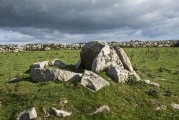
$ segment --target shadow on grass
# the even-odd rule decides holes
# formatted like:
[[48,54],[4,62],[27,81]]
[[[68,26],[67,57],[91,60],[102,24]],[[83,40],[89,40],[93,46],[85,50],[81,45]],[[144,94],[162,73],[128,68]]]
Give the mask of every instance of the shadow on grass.
[[30,73],[30,69],[27,70],[23,73],[28,74]]
[[11,80],[7,82],[4,83],[15,83],[25,81],[33,83],[36,83],[32,81],[30,77],[25,77],[27,78],[14,78]]
[[83,73],[85,69],[83,68],[82,67],[77,69],[75,65],[69,64],[71,65],[65,65],[67,66],[63,69],[66,70],[73,72],[79,73]]
[[10,116],[10,119],[13,120],[17,119],[16,112],[15,110]]

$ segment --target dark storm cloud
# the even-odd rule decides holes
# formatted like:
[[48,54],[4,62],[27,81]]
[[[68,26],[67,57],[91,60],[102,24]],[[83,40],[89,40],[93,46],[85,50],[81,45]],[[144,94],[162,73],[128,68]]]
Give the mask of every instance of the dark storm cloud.
[[111,2],[105,1],[94,2],[90,0],[74,0],[76,1],[70,0],[7,0],[1,0],[0,11],[1,20],[0,21],[0,25],[6,27],[6,26],[10,27],[13,26],[17,27],[21,27],[25,26],[26,27],[30,26],[31,27],[52,28],[56,28],[62,30],[82,30],[97,29],[110,28],[115,26],[116,22],[110,23],[113,22],[108,20],[113,20],[110,8],[114,6],[111,5],[115,4],[115,1]]
[[[77,39],[82,40],[86,39],[86,41],[93,40],[106,39],[110,40],[127,39],[156,39],[163,38],[166,34],[168,38],[173,37],[178,37],[179,29],[177,26],[179,22],[179,9],[177,4],[177,0],[163,0],[161,1],[151,0],[90,0],[0,0],[0,28],[5,31],[11,30],[20,34],[27,39],[37,41],[37,40],[56,41],[64,41],[68,39],[73,39],[77,42]],[[107,37],[110,36],[111,38]]]

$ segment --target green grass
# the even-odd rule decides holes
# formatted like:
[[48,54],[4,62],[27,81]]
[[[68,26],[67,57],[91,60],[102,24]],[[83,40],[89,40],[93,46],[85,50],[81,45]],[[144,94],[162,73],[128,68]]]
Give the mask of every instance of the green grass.
[[[110,82],[110,86],[107,86],[95,93],[87,89],[80,85],[78,87],[74,87],[73,83],[63,82],[59,81],[42,83],[35,83],[31,82],[31,78],[29,76],[29,65],[35,62],[54,59],[56,58],[61,60],[68,65],[67,69],[72,70],[74,69],[74,64],[80,59],[80,50],[63,50],[41,51],[26,51],[18,53],[0,53],[0,101],[3,103],[0,107],[0,120],[14,120],[18,114],[24,110],[32,106],[36,108],[38,116],[37,120],[44,119],[42,110],[45,109],[50,112],[50,107],[54,107],[58,109],[63,109],[72,112],[72,116],[66,117],[67,118],[56,117],[52,115],[45,120],[56,120],[60,119],[71,120],[115,120],[119,119],[126,120],[130,119],[134,120],[138,120],[142,119],[147,120],[153,119],[162,120],[166,120],[179,119],[179,111],[175,110],[171,107],[171,103],[175,103],[179,104],[179,58],[179,48],[168,48],[126,48],[124,49],[130,58],[133,65],[138,74],[144,79],[148,79],[158,83],[162,86],[159,88],[148,85],[142,82],[136,83],[120,84],[112,80],[103,72],[98,74]],[[89,116],[89,114],[102,105],[107,105],[110,109],[110,114],[100,114]],[[18,77],[22,79],[22,81],[15,83],[7,83],[12,77]],[[155,110],[155,108],[162,105],[167,105],[167,110]],[[65,99],[69,100],[67,104],[60,104],[60,101]],[[166,79],[162,81],[161,78]]]

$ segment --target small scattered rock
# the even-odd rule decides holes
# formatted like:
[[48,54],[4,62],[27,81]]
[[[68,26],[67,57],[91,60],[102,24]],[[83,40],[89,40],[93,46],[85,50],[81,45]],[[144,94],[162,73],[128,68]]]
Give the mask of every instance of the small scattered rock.
[[33,63],[34,64],[30,65],[30,69],[35,68],[45,68],[43,67],[48,66],[49,61],[41,61],[43,62],[39,62]]
[[50,113],[48,112],[44,109],[43,108],[43,113],[44,113],[43,117],[46,118],[50,117]]
[[109,113],[110,111],[108,107],[109,106],[104,106],[106,105],[102,106],[99,108],[94,112],[89,115],[93,115],[99,113]]
[[37,114],[35,108],[36,107],[32,107],[24,111],[19,114],[16,120],[29,120],[37,118]]
[[162,105],[162,106],[156,108],[155,110],[162,110],[160,109],[165,110],[167,109],[167,106],[166,105]]
[[99,90],[103,87],[110,84],[109,83],[109,82],[104,79],[103,78],[99,76],[95,73],[91,71],[85,70],[83,77],[82,75],[81,84],[85,87],[86,87],[95,92]]
[[150,85],[153,85],[157,87],[159,87],[161,86],[157,83],[153,82],[149,80],[144,80],[144,82]]
[[51,109],[55,116],[60,116],[64,117],[69,116],[73,113],[62,110],[59,110],[55,108],[52,107]]
[[51,59],[52,66],[55,66],[63,68],[66,66],[63,62],[57,59],[53,59],[52,61]]
[[171,105],[174,109],[179,110],[179,104],[173,104],[175,103],[171,104]]
[[64,100],[60,101],[60,104],[64,104],[68,103],[68,100]]
[[8,83],[15,83],[20,81],[20,78],[14,78],[10,79]]
[[166,81],[165,80],[167,79],[161,78],[156,78],[156,80]]

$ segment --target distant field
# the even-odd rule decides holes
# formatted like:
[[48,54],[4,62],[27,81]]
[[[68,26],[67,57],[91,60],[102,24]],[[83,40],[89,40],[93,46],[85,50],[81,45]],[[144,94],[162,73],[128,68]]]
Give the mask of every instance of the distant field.
[[[59,59],[68,65],[66,69],[75,70],[74,64],[80,59],[80,50],[62,50],[40,51],[25,51],[17,53],[0,53],[0,120],[14,120],[19,113],[32,106],[36,108],[38,116],[37,120],[56,120],[61,119],[68,120],[116,120],[120,119],[133,120],[140,120],[138,119],[147,120],[175,120],[179,119],[179,111],[175,110],[171,107],[171,103],[179,104],[179,48],[175,47],[165,47],[161,48],[125,48],[125,50],[131,60],[133,66],[136,71],[143,79],[148,79],[158,83],[162,86],[159,88],[148,85],[143,82],[136,83],[131,80],[125,84],[120,84],[113,81],[103,72],[100,73],[101,76],[110,82],[110,86],[105,87],[99,91],[95,93],[81,86],[76,87],[71,83],[67,83],[59,81],[42,83],[32,83],[29,76],[29,65],[38,61],[51,60],[56,58]],[[52,115],[48,118],[43,118],[43,108],[50,112],[50,107],[54,107],[58,109],[62,109],[72,112],[72,116],[64,118],[59,118]],[[110,109],[110,114],[100,114],[89,116],[89,114],[102,105],[107,105]],[[22,78],[22,81],[15,83],[5,83],[14,77]],[[167,110],[154,110],[163,105],[167,105]],[[69,100],[67,104],[60,104],[60,101],[65,99]]]

